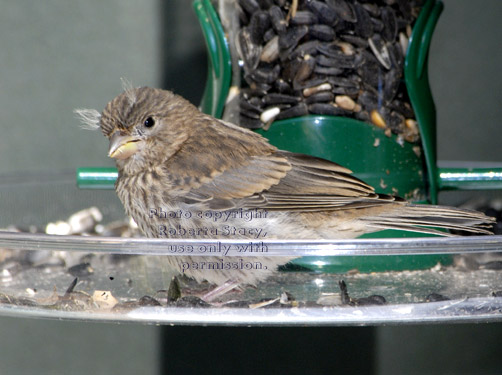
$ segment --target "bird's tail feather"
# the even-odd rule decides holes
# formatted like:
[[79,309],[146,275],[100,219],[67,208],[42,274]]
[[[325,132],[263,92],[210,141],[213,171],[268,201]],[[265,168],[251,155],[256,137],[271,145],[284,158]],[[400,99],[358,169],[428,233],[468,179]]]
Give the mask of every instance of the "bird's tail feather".
[[492,227],[495,222],[495,218],[486,215],[480,212],[465,209],[431,205],[420,205],[406,204],[408,205],[396,207],[398,209],[389,211],[376,216],[368,216],[364,218],[368,226],[383,229],[394,229],[401,230],[446,236],[452,236],[453,234],[439,230],[437,228],[459,231],[463,231],[478,234],[493,234]]

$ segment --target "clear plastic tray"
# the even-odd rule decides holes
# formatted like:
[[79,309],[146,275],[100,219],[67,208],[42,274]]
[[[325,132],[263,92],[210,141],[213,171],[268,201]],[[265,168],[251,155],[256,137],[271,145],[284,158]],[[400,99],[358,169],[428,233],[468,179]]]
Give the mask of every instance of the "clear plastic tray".
[[[376,256],[393,258],[437,254],[451,254],[454,259],[453,264],[446,266],[437,265],[425,270],[361,273],[353,270],[345,273],[328,273],[299,270],[281,271],[255,287],[245,287],[243,291],[227,293],[209,307],[187,294],[200,295],[207,291],[208,285],[197,285],[185,278],[179,278],[184,297],[176,302],[168,301],[167,291],[176,272],[165,266],[165,257],[180,256],[166,251],[171,245],[235,245],[248,241],[197,241],[87,236],[60,236],[37,233],[19,233],[0,231],[0,314],[11,316],[78,320],[119,321],[169,324],[272,325],[348,325],[431,322],[481,322],[502,320],[502,297],[498,297],[502,288],[501,268],[502,264],[502,236],[482,236],[445,238],[314,241],[267,241],[267,256],[309,256],[337,258],[352,257],[371,259]],[[120,203],[113,192],[81,191],[75,185],[72,172],[48,175],[3,176],[0,180],[0,228],[7,228],[10,223],[27,230],[35,224],[40,231],[48,221],[65,220],[76,211],[93,206],[100,207],[104,223],[124,218]],[[250,254],[230,252],[225,256],[244,258]],[[339,282],[344,280],[348,295],[342,293]]]
[[[170,245],[213,245],[218,242],[234,246],[244,241],[178,241],[135,238],[63,236],[0,232],[0,246],[5,253],[0,284],[0,314],[7,315],[67,319],[114,321],[128,321],[171,324],[314,325],[380,324],[387,323],[481,321],[502,320],[502,298],[493,296],[502,288],[502,281],[498,269],[497,252],[502,251],[502,236],[484,237],[333,241],[268,241],[268,256],[356,256],[369,257],[377,255],[457,254],[455,264],[447,267],[438,266],[426,270],[365,273],[328,274],[317,272],[280,272],[255,288],[247,288],[242,292],[230,293],[213,306],[202,306],[196,301],[180,304],[167,302],[167,289],[174,273],[165,266],[162,260],[169,256],[178,256],[164,251]],[[387,302],[383,305],[369,304],[366,298],[372,295],[383,296]],[[339,280],[346,283],[351,300],[342,301]],[[296,302],[281,304],[279,300],[283,292],[288,292]],[[227,253],[228,257],[246,257],[247,254]],[[450,300],[437,301],[439,294]],[[185,280],[184,288],[191,288],[190,282]],[[470,269],[469,264],[478,264],[477,269]],[[68,291],[76,277],[79,281]]]

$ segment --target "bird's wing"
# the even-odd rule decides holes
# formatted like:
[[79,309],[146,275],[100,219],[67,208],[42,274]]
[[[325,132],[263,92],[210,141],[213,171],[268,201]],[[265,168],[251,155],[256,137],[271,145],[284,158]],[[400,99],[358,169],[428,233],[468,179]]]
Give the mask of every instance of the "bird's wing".
[[197,188],[192,188],[183,198],[184,202],[190,204],[200,204],[202,203],[210,209],[230,209],[240,206],[245,202],[238,203],[242,200],[247,200],[252,201],[259,205],[266,203],[263,198],[259,194],[280,183],[282,179],[286,176],[292,167],[286,158],[280,156],[268,155],[266,156],[252,156],[246,162],[234,167],[229,168],[214,177]]
[[190,190],[184,197],[185,204],[203,204],[209,209],[256,208],[275,210],[297,210],[306,211],[329,210],[360,207],[368,207],[394,201],[393,197],[374,194],[373,188],[356,178],[350,175],[351,171],[343,167],[329,161],[311,156],[281,151],[276,151],[268,155],[252,156],[243,164],[226,170],[201,186]]
[[311,211],[370,207],[396,201],[403,201],[399,198],[374,193],[374,189],[362,181],[351,175],[351,171],[332,162],[310,156],[282,151],[276,153],[286,157],[293,167],[285,177],[281,179],[280,183],[261,193],[266,200],[265,209],[279,209]]

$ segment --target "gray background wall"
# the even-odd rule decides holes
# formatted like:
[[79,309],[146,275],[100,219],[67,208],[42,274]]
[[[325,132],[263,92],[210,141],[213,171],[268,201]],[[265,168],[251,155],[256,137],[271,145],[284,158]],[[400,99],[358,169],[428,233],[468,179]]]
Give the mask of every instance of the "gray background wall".
[[445,0],[445,9],[437,25],[430,51],[429,72],[431,86],[437,108],[438,120],[438,159],[445,160],[501,161],[500,140],[502,133],[500,122],[502,114],[502,75],[500,71],[502,60],[502,2],[495,0],[467,1],[462,0]]
[[[79,106],[100,109],[121,90],[120,77],[126,77],[136,85],[150,85],[173,89],[195,103],[200,100],[206,72],[204,43],[189,0],[147,0],[71,1],[44,0],[35,2],[0,1],[0,173],[62,169],[72,170],[79,166],[104,166],[113,164],[106,156],[107,142],[99,133],[81,130],[71,111]],[[432,44],[430,59],[430,77],[438,112],[439,159],[447,160],[502,161],[499,144],[502,133],[499,123],[502,116],[502,59],[501,36],[502,2],[497,0],[445,0],[446,9],[439,22]],[[160,356],[160,328],[147,326],[51,322],[0,317],[0,374],[50,374],[119,373],[123,374],[156,373]],[[435,366],[438,373],[467,352],[477,358],[483,358],[486,371],[494,374],[493,357],[486,358],[486,350],[470,339],[476,336],[478,344],[500,337],[500,325],[441,327],[378,328],[371,337],[379,352],[374,362],[378,373],[435,373],[429,367]],[[476,360],[461,367],[462,373],[475,373]],[[451,338],[436,346],[436,332]],[[446,361],[429,361],[431,345],[435,354]],[[416,345],[395,345],[404,339]],[[463,347],[454,345],[464,341]]]

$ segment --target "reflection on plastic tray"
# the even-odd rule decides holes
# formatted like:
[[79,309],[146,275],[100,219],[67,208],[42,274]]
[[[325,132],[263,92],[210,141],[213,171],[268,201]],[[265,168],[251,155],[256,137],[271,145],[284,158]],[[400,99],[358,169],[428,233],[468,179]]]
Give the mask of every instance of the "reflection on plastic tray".
[[[430,254],[455,254],[455,263],[450,266],[437,266],[427,270],[371,273],[350,272],[337,274],[296,270],[279,272],[255,288],[251,287],[225,294],[215,302],[208,304],[196,297],[208,291],[209,285],[197,285],[185,278],[180,278],[182,297],[176,300],[168,300],[168,290],[175,272],[164,265],[167,256],[179,256],[166,250],[176,245],[211,246],[222,244],[235,248],[246,241],[201,241],[81,236],[56,236],[36,234],[0,232],[0,314],[4,315],[89,320],[192,324],[294,325],[381,324],[386,323],[480,321],[502,320],[502,299],[497,292],[502,290],[501,268],[502,236],[408,239],[318,241],[267,241],[267,256],[354,256],[361,257]],[[251,253],[228,252],[227,257],[247,257]],[[190,256],[205,256],[194,251]],[[347,289],[339,288],[342,279]]]

